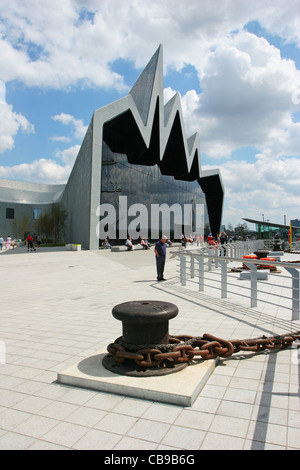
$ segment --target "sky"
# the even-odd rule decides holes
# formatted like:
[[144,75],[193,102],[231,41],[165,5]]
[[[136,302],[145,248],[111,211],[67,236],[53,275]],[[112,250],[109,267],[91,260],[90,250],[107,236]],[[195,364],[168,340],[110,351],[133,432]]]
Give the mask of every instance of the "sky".
[[163,47],[165,102],[176,93],[180,93],[187,138],[195,132],[199,133],[202,170],[220,168],[225,190],[223,225],[244,223],[243,218],[259,219],[281,224],[300,217],[300,0],[150,0],[18,0],[0,0],[0,178],[55,184],[66,183],[94,111],[126,95],[161,43]]

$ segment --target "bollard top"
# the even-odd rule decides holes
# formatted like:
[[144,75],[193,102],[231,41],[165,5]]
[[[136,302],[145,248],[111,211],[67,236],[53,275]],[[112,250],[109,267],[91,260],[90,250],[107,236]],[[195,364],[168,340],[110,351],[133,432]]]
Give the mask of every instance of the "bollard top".
[[171,303],[162,301],[144,300],[142,301],[130,301],[117,305],[112,309],[112,313],[115,318],[125,323],[143,324],[154,323],[159,323],[167,321],[172,318],[176,317],[178,313],[178,307]]

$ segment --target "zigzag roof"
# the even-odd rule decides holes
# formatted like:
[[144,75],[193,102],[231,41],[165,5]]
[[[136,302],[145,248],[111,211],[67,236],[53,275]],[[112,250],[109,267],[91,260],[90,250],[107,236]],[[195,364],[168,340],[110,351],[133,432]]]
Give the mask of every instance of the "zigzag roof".
[[[148,166],[158,165],[162,174],[172,176],[176,179],[187,181],[197,180],[206,196],[211,227],[213,232],[219,230],[222,210],[223,192],[222,181],[218,170],[202,171],[201,166],[199,141],[197,133],[187,138],[185,132],[183,116],[180,99],[180,95],[176,93],[169,102],[164,105],[163,90],[163,67],[162,46],[160,45],[132,88],[128,95],[95,111],[63,194],[62,199],[69,211],[70,231],[75,240],[80,235],[83,245],[96,250],[98,243],[95,228],[100,220],[97,211],[101,197],[102,157],[103,143],[107,145],[112,152],[126,155],[129,163]],[[89,226],[88,230],[81,228]],[[80,212],[81,219],[77,218]]]
[[187,139],[185,131],[180,96],[177,92],[164,106],[163,87],[163,61],[162,46],[160,45],[127,96],[99,110],[105,120],[103,138],[113,151],[127,154],[130,162],[147,165],[159,164],[162,173],[172,175],[178,179],[193,180],[200,178],[201,167],[199,141],[197,133]]

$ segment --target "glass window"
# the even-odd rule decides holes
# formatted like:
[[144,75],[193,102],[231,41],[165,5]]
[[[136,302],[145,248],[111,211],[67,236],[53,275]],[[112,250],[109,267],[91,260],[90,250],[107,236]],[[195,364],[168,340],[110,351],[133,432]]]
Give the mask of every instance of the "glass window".
[[33,209],[33,219],[36,220],[40,217],[41,213],[41,209]]
[[14,208],[6,208],[6,219],[14,219]]

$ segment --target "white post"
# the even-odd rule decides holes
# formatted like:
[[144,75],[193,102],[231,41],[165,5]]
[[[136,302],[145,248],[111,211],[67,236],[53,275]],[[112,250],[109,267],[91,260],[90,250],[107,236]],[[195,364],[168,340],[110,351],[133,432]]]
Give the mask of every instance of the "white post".
[[220,260],[221,268],[221,298],[227,298],[227,261],[223,260]]
[[300,271],[294,268],[287,267],[285,268],[292,276],[292,320],[299,320],[300,306],[299,296],[300,284]]
[[180,281],[182,286],[186,286],[186,257],[184,256],[180,256]]
[[203,292],[204,290],[204,258],[200,257],[198,258],[199,272],[199,292]]
[[245,266],[246,265],[250,268],[251,272],[251,307],[257,307],[257,266],[254,264],[245,262]]
[[194,265],[195,267],[194,263],[195,259],[193,255],[190,255],[190,270],[191,278],[192,278],[196,277],[194,275]]

